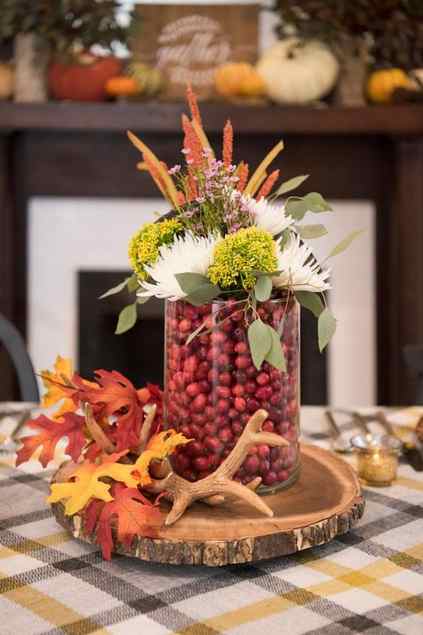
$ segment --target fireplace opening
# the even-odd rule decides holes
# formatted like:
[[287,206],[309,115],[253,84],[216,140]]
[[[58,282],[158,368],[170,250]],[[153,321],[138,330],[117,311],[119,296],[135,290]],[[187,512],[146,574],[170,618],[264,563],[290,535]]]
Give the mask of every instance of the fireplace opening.
[[[130,276],[130,271],[104,271],[84,270],[78,272],[78,367],[82,377],[91,378],[95,369],[117,370],[130,379],[137,387],[149,382],[163,384],[164,302],[154,298],[140,307],[141,317],[134,328],[122,335],[114,335],[119,313],[125,304],[131,301],[130,296],[122,293],[101,300],[97,299],[106,290],[116,285],[125,277]],[[302,311],[301,324],[301,399],[303,404],[319,405],[327,403],[327,356],[317,351],[316,320],[308,311]]]

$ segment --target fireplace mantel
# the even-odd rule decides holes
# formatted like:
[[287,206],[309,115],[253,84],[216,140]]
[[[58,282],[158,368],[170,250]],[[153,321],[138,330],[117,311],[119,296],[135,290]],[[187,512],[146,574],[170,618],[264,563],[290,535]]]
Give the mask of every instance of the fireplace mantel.
[[[246,106],[209,103],[201,108],[213,144],[220,144],[220,132],[226,116],[232,119],[236,131],[238,154],[253,163],[282,136],[287,149],[280,158],[280,166],[286,178],[305,172],[312,174],[307,184],[308,189],[322,191],[329,199],[369,199],[375,203],[377,219],[378,396],[381,402],[394,404],[408,402],[412,397],[401,359],[401,348],[407,344],[423,344],[423,108],[418,105],[403,105],[355,108],[284,108],[265,106]],[[13,104],[0,102],[0,311],[14,321],[24,334],[26,325],[26,270],[27,202],[33,196],[151,197],[157,194],[147,176],[136,172],[134,166],[140,155],[127,142],[124,131],[130,128],[141,135],[167,163],[177,162],[180,143],[180,116],[185,106],[176,103],[84,104],[75,103]],[[9,391],[8,373],[0,368],[4,389]]]

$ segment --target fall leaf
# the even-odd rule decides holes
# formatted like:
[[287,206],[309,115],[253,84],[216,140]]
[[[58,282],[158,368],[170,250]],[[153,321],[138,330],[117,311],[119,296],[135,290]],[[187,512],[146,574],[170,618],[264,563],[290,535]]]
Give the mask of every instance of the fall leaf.
[[65,499],[65,515],[72,515],[81,510],[88,502],[92,498],[100,499],[106,502],[113,500],[110,490],[111,485],[102,481],[98,480],[103,477],[109,477],[116,481],[120,481],[124,483],[129,487],[137,487],[137,481],[132,474],[134,467],[133,465],[116,463],[127,451],[112,454],[102,457],[102,462],[97,464],[86,461],[77,467],[70,477],[76,480],[63,483],[53,483],[51,486],[51,493],[47,500],[51,504]]
[[154,460],[162,460],[168,456],[179,446],[190,442],[191,440],[186,438],[183,434],[178,433],[174,430],[169,430],[158,433],[152,436],[148,443],[145,451],[138,458],[133,468],[135,470],[134,474],[139,480],[140,486],[148,485],[151,481],[149,470],[150,463]]
[[87,531],[91,528],[96,514],[98,514],[96,537],[98,542],[101,546],[103,556],[106,560],[110,560],[113,546],[112,527],[115,518],[116,535],[117,539],[125,548],[129,549],[135,536],[137,535],[153,537],[157,535],[157,528],[163,524],[163,517],[158,507],[146,498],[135,488],[128,488],[118,483],[112,489],[113,501],[105,503],[100,512],[99,506],[90,509],[91,517],[85,526]]
[[117,417],[116,429],[111,436],[116,445],[117,451],[137,447],[141,426],[143,419],[143,405],[133,384],[117,371],[98,370],[94,373],[100,387],[92,389],[88,387],[81,391],[81,400],[91,404],[103,406],[102,415],[113,415]]
[[47,391],[43,396],[41,404],[45,409],[55,405],[59,402],[64,400],[60,407],[52,416],[54,419],[58,419],[66,412],[72,412],[76,410],[77,406],[73,399],[75,389],[72,383],[73,369],[71,359],[62,357],[58,354],[54,367],[54,371],[45,370],[41,372],[41,376],[44,386]]
[[61,438],[67,437],[68,441],[64,451],[76,462],[79,458],[82,450],[85,444],[85,438],[83,432],[84,418],[72,412],[63,414],[61,421],[52,420],[43,415],[34,420],[27,422],[26,426],[33,430],[39,431],[39,434],[27,436],[21,439],[23,446],[17,453],[16,465],[19,465],[27,461],[31,458],[38,448],[42,446],[42,451],[38,459],[44,468],[54,457],[54,452],[57,444]]

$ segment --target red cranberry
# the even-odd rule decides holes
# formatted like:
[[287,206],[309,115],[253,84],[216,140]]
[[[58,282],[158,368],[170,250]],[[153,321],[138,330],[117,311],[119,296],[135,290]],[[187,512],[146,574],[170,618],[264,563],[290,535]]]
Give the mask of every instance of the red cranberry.
[[193,355],[191,355],[185,360],[184,365],[184,371],[190,373],[194,373],[196,370],[198,366],[198,362],[197,358]]
[[247,381],[245,385],[245,392],[247,392],[249,394],[255,394],[257,388],[255,382],[253,381]]
[[176,457],[176,461],[178,468],[178,470],[182,471],[187,469],[190,465],[190,459],[185,454],[179,453]]
[[195,397],[192,403],[192,407],[194,411],[199,412],[204,411],[202,410],[206,407],[207,401],[207,397],[203,394],[201,393]]
[[235,352],[239,354],[247,353],[248,351],[248,347],[246,343],[242,341],[241,342],[237,342],[234,347]]
[[260,404],[259,403],[256,399],[250,398],[249,398],[246,403],[247,408],[248,412],[253,413],[260,408]]
[[235,366],[239,369],[246,369],[248,368],[250,364],[250,360],[248,356],[244,355],[235,357]]
[[270,454],[270,450],[268,446],[266,445],[259,445],[257,449],[257,452],[260,458],[265,459],[267,459],[268,458]]
[[243,412],[246,410],[247,404],[246,400],[244,398],[240,397],[236,397],[234,400],[234,405],[235,409],[239,412]]
[[217,431],[217,427],[214,423],[208,422],[204,425],[204,433],[207,435],[213,436],[215,435]]
[[226,426],[219,430],[218,435],[219,439],[226,445],[231,441],[233,440],[233,433],[230,427]]
[[233,395],[241,397],[245,392],[245,387],[239,384],[236,384],[236,385],[232,387],[232,391]]
[[[207,378],[210,383],[217,383],[219,377],[219,373],[217,369],[215,368],[213,368],[208,371],[208,373]],[[220,383],[223,383],[221,380]]]
[[245,371],[248,378],[252,378],[256,377],[257,372],[256,368],[252,365],[250,365]]
[[244,426],[238,421],[234,421],[232,424],[232,430],[235,435],[240,435],[242,432],[244,428]]
[[[204,446],[209,450],[214,453],[220,452],[222,449],[222,444],[217,438],[209,436],[207,436],[204,440]],[[219,438],[221,438],[220,435],[219,433]],[[225,429],[224,427],[223,430]]]
[[199,386],[202,393],[208,394],[211,390],[210,384],[206,380],[202,380],[199,382]]
[[239,416],[239,412],[234,408],[230,408],[228,412],[228,415],[229,419],[237,419]]
[[[270,471],[268,472],[263,477],[263,481],[264,485],[269,486],[270,486],[274,485],[277,481],[278,480],[277,475],[274,471]],[[195,459],[195,461],[199,460],[200,459]]]
[[271,398],[272,394],[272,390],[270,386],[261,386],[261,387],[257,389],[256,395],[257,399],[259,399],[262,401],[266,401]]
[[198,383],[190,383],[186,388],[186,393],[192,398],[197,396],[201,391]]
[[190,456],[198,456],[202,454],[203,452],[203,447],[201,443],[197,441],[193,441],[186,445],[186,453]]
[[218,375],[218,379],[220,384],[226,386],[230,386],[232,379],[231,374],[228,372],[223,372]]
[[228,412],[230,405],[228,400],[226,399],[219,399],[217,403],[217,409],[220,413],[224,413]]
[[196,469],[200,471],[204,471],[208,469],[209,465],[209,461],[208,457],[198,457],[193,460],[193,465]]
[[192,330],[192,326],[191,321],[187,319],[184,319],[180,321],[179,326],[179,331],[182,333],[187,333],[191,331]]
[[263,425],[263,430],[267,432],[274,432],[274,423],[271,421],[267,420]]
[[222,368],[226,368],[229,365],[230,361],[229,356],[225,353],[221,353],[217,358],[217,363],[218,367]]
[[223,352],[230,355],[231,354],[233,353],[234,347],[233,343],[230,341],[226,341],[228,342],[225,342],[222,348]]
[[229,399],[231,396],[231,391],[229,387],[225,386],[219,386],[216,388],[216,392],[217,396],[225,399]]
[[260,466],[260,462],[257,456],[255,455],[252,455],[248,456],[243,465],[245,469],[248,474],[253,475],[257,474],[259,471]]
[[289,472],[286,470],[279,470],[277,474],[277,479],[279,482],[283,482],[287,480],[289,477]]
[[260,386],[264,386],[269,383],[270,379],[269,375],[266,373],[263,372],[259,373],[256,379],[256,381]]

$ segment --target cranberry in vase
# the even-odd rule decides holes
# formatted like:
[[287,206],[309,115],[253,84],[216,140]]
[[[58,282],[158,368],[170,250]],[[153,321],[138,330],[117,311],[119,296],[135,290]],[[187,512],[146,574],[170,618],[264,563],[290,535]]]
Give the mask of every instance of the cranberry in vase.
[[[193,441],[178,449],[172,459],[173,467],[178,474],[191,481],[202,479],[213,472],[228,455],[236,443],[249,419],[256,410],[263,408],[270,414],[263,425],[264,430],[281,435],[290,443],[285,447],[270,447],[266,445],[253,446],[235,478],[245,484],[259,476],[262,480],[258,493],[269,493],[289,486],[297,479],[299,471],[299,415],[300,401],[299,366],[299,329],[300,307],[293,296],[288,300],[284,298],[274,299],[258,304],[258,313],[262,321],[271,326],[280,334],[286,365],[286,371],[278,370],[265,361],[257,370],[250,355],[244,312],[234,300],[218,300],[196,307],[182,300],[166,302],[165,359],[165,402],[167,426],[181,432]],[[205,328],[187,344],[190,334],[205,323]]]

